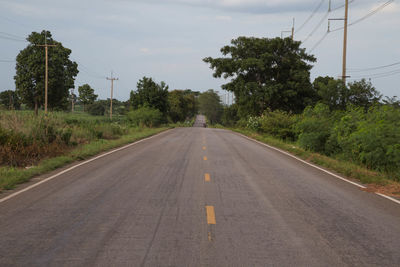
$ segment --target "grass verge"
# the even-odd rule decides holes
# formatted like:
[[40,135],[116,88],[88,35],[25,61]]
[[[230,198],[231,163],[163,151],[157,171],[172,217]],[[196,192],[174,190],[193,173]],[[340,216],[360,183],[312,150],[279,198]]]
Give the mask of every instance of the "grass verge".
[[[228,129],[242,134],[264,143],[286,151],[308,162],[313,163],[360,182],[367,186],[366,191],[373,192],[377,192],[396,197],[400,197],[400,183],[393,181],[385,174],[378,172],[369,170],[363,167],[347,161],[343,161],[326,156],[313,152],[307,151],[293,143],[286,142],[267,135],[263,135],[244,129],[230,128]],[[223,128],[219,126],[218,128]]]
[[0,191],[12,189],[17,185],[28,181],[35,176],[46,173],[78,160],[83,160],[105,151],[145,138],[169,129],[171,127],[164,127],[160,128],[135,128],[130,130],[128,134],[122,136],[118,139],[112,140],[107,140],[101,139],[93,141],[87,144],[81,145],[64,155],[42,160],[38,165],[27,168],[1,167],[0,170]]

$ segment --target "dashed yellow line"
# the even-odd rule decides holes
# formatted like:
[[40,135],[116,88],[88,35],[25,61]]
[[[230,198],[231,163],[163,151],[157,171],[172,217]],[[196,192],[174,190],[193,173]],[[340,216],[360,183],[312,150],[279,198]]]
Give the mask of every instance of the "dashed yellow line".
[[207,219],[207,223],[210,224],[211,224],[215,225],[216,223],[214,207],[212,206],[206,206]]
[[207,161],[208,160],[206,156],[204,156],[203,159],[205,161]]
[[206,182],[210,182],[210,175],[211,174],[207,173],[205,175],[205,180]]

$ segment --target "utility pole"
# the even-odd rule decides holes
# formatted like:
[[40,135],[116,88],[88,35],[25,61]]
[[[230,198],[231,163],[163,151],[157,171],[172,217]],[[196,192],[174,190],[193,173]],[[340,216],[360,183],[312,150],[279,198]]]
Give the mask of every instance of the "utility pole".
[[47,111],[48,97],[48,47],[54,47],[57,45],[48,45],[47,42],[47,37],[45,34],[45,44],[43,45],[37,45],[37,46],[46,48],[45,49],[45,115],[47,115]]
[[[344,22],[344,29],[343,48],[343,52],[342,71],[342,80],[345,85],[346,83],[346,78],[350,77],[346,75],[346,71],[347,55],[347,39],[348,19],[348,10],[349,0],[345,0],[345,14],[344,18],[340,18],[328,19],[328,34],[330,31],[330,21],[337,20],[343,20]],[[331,10],[330,2],[329,2],[329,10]]]
[[106,79],[111,81],[111,91],[110,106],[110,121],[112,118],[112,108],[113,92],[113,84],[115,80],[120,80],[117,78],[113,78],[113,72],[111,72],[111,78],[109,78],[107,77]]
[[347,0],[345,0],[345,9],[344,26],[344,30],[343,49],[343,56],[342,75],[342,79],[344,84],[346,85],[346,78],[347,78],[346,74],[346,70],[347,52],[347,37],[348,19],[348,7],[349,1]]
[[295,18],[293,18],[293,22],[291,32],[291,36],[292,42],[294,40],[294,36],[295,22]]
[[71,96],[71,100],[72,104],[70,105],[72,105],[71,110],[72,114],[74,111],[74,104],[75,100],[74,89],[73,87],[71,90],[72,91]]

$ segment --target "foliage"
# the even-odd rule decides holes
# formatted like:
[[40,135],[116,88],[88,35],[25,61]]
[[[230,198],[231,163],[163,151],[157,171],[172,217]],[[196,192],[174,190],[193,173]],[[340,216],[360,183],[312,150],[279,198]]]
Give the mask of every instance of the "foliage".
[[200,113],[204,114],[208,120],[211,124],[215,124],[220,122],[223,110],[223,106],[222,106],[220,98],[216,92],[211,89],[201,94],[200,95],[198,99],[199,105],[199,109]]
[[110,122],[107,118],[90,116],[90,115],[53,112],[44,117],[44,113],[36,117],[32,112],[22,111],[5,111],[0,113],[0,165],[23,166],[34,164],[45,158],[60,155],[77,145],[84,144],[97,139],[115,139],[126,133],[128,128],[128,123],[123,121],[117,122]]
[[229,127],[233,127],[239,120],[238,112],[238,108],[237,104],[232,104],[234,105],[226,106],[223,108],[223,112],[221,120],[222,124]]
[[292,141],[296,139],[295,123],[297,118],[291,114],[287,112],[278,110],[273,111],[267,110],[263,115],[260,120],[260,130],[263,132],[283,140],[290,140]]
[[141,107],[146,106],[159,110],[166,117],[168,110],[168,86],[163,81],[159,84],[155,83],[152,78],[143,77],[137,84],[137,91],[131,91],[130,98],[130,103],[133,109],[137,109]]
[[315,93],[312,88],[310,81],[310,71],[312,67],[308,62],[316,62],[313,56],[306,54],[305,49],[300,47],[301,42],[293,41],[289,38],[284,39],[278,38],[270,39],[266,38],[244,37],[240,37],[231,41],[232,45],[223,47],[221,51],[224,57],[220,58],[214,58],[208,57],[203,60],[209,64],[214,71],[214,77],[218,78],[222,77],[226,79],[231,78],[230,82],[221,87],[228,91],[234,92],[236,101],[239,108],[239,113],[241,117],[245,117],[249,115],[260,115],[267,108],[274,110],[278,109],[298,113],[302,111],[308,104],[312,104],[315,97]]
[[129,112],[128,114],[128,118],[131,123],[137,126],[157,127],[161,124],[163,117],[162,113],[158,110],[153,108],[147,107],[141,107],[137,109]]
[[25,49],[21,50],[17,57],[15,81],[17,92],[21,98],[22,102],[30,108],[35,108],[35,110],[44,105],[45,98],[45,94],[44,90],[45,86],[45,49],[37,45],[44,45],[46,39],[47,44],[56,45],[55,47],[50,47],[48,54],[48,107],[52,109],[65,109],[68,104],[69,89],[74,87],[74,79],[78,73],[77,64],[69,59],[71,53],[70,49],[63,47],[61,43],[54,40],[50,32],[43,30],[41,33],[33,32],[28,36],[27,40],[29,43]]
[[80,102],[84,105],[84,111],[86,105],[93,104],[96,100],[98,96],[99,95],[94,94],[94,89],[89,86],[91,85],[85,84],[78,87],[79,97]]
[[260,131],[261,127],[261,118],[256,116],[250,116],[247,121],[247,123],[246,127],[251,130],[258,132]]
[[298,138],[299,145],[305,149],[325,154],[326,150],[325,146],[330,136],[333,125],[333,118],[328,106],[324,104],[320,103],[313,107],[307,107],[304,111],[301,117],[296,126],[297,132],[299,137]]
[[97,116],[104,116],[105,112],[105,109],[104,104],[103,104],[100,102],[96,102],[88,106],[87,111],[90,115]]
[[188,118],[192,118],[197,112],[197,108],[195,94],[190,90],[174,90],[169,92],[168,96],[169,110],[169,115],[170,119],[174,122],[183,121]]
[[355,81],[346,86],[342,80],[332,78],[332,77],[327,76],[325,77],[318,77],[314,80],[313,85],[314,91],[316,91],[318,96],[317,100],[326,105],[328,105],[331,110],[345,110],[348,105],[352,105],[362,107],[366,110],[370,107],[378,103],[381,98],[381,94],[373,87],[371,83],[363,79],[359,81]]
[[0,105],[2,105],[7,109],[13,109],[17,110],[20,109],[21,103],[20,104],[20,99],[16,92],[12,90],[5,90],[7,91],[0,92]]

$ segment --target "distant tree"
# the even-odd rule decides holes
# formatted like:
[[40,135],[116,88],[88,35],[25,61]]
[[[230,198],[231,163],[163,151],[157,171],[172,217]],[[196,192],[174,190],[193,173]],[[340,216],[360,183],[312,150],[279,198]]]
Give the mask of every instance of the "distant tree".
[[91,85],[85,84],[83,85],[78,87],[79,97],[80,102],[83,104],[83,108],[85,112],[85,106],[92,104],[97,99],[98,95],[94,94],[94,89],[89,86]]
[[94,102],[94,103],[88,106],[87,110],[90,115],[99,116],[103,116],[105,113],[106,107],[105,109],[104,103],[100,102]]
[[130,102],[133,109],[137,109],[145,106],[149,107],[154,108],[162,112],[163,116],[165,117],[168,111],[168,86],[163,81],[159,84],[155,83],[152,78],[143,77],[137,84],[137,91],[131,91],[130,98]]
[[21,50],[16,59],[16,75],[14,76],[17,92],[20,96],[22,101],[30,108],[34,108],[37,115],[38,108],[43,106],[45,98],[44,88],[45,76],[45,52],[43,47],[37,46],[39,44],[44,44],[46,39],[47,43],[56,45],[56,47],[49,48],[48,59],[48,72],[49,76],[48,83],[48,108],[65,109],[68,105],[69,88],[74,88],[74,79],[78,73],[77,64],[69,59],[71,50],[62,46],[60,42],[55,41],[49,31],[42,31],[41,33],[33,32],[28,36],[27,40],[29,43],[25,49]]
[[367,81],[363,78],[362,80],[349,83],[349,88],[348,103],[357,106],[364,107],[366,111],[369,107],[379,103],[382,97],[382,95],[372,86],[371,82]]
[[313,83],[313,87],[316,92],[318,97],[318,101],[328,106],[330,110],[345,110],[348,102],[348,94],[349,96],[348,88],[344,84],[342,80],[335,79],[332,77],[327,76],[325,77],[317,77]]
[[300,113],[307,105],[312,103],[315,95],[310,82],[310,71],[312,67],[309,63],[316,60],[313,56],[306,53],[304,48],[300,48],[301,43],[297,41],[293,41],[289,38],[284,39],[278,38],[270,39],[266,38],[244,37],[240,37],[231,41],[232,45],[223,47],[221,51],[224,57],[218,58],[207,57],[202,60],[209,64],[214,71],[214,77],[218,78],[222,77],[226,79],[231,78],[230,82],[221,87],[228,91],[234,92],[240,116],[255,115],[259,115],[268,108],[275,110],[277,109]]
[[15,91],[11,90],[5,90],[7,91],[0,92],[0,105],[2,105],[7,109],[13,109],[17,110],[20,109],[20,100],[18,96]]
[[221,121],[221,117],[223,112],[223,107],[219,96],[214,90],[210,89],[200,95],[198,100],[199,102],[199,109],[200,113],[204,114],[207,118],[211,124],[219,123]]
[[197,112],[196,97],[194,92],[190,90],[174,90],[169,92],[168,96],[169,106],[169,113],[168,113],[173,122],[183,121],[187,118],[193,117]]
[[317,92],[319,102],[321,102],[329,106],[330,110],[345,110],[348,105],[352,105],[362,107],[366,110],[373,105],[378,104],[382,97],[380,93],[374,88],[370,82],[368,82],[364,79],[350,83],[346,86],[341,79],[335,79],[332,77],[327,76],[325,77],[318,77],[314,80],[313,85],[314,90]]
[[389,97],[387,95],[383,101],[384,104],[390,106],[397,108],[400,108],[400,98],[399,100],[397,96]]

